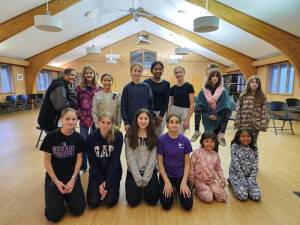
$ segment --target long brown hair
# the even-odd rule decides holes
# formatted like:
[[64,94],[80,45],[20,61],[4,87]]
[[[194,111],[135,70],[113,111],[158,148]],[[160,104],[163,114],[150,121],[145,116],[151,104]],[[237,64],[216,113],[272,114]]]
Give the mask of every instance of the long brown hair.
[[250,85],[251,81],[256,80],[257,84],[258,82],[258,87],[254,95],[254,104],[258,106],[262,106],[266,100],[266,97],[262,90],[260,78],[256,75],[252,75],[248,80],[245,88],[239,99],[239,102],[242,103],[245,97],[251,95],[252,93]]
[[87,65],[85,66],[84,67],[82,72],[82,76],[79,86],[84,89],[84,87],[85,89],[87,85],[86,84],[85,73],[87,69],[88,71],[88,69],[92,71],[94,73],[94,77],[92,81],[93,84],[92,85],[96,87],[99,87],[98,81],[95,69],[92,65]]
[[156,147],[158,138],[156,134],[155,133],[152,117],[148,109],[144,108],[142,108],[136,113],[135,118],[131,127],[130,128],[128,135],[129,143],[129,145],[133,150],[137,148],[139,144],[138,143],[138,138],[139,140],[138,134],[139,128],[137,120],[140,114],[145,113],[146,113],[149,118],[149,123],[147,127],[147,140],[145,143],[150,151],[155,147]]
[[213,76],[217,76],[218,77],[218,81],[216,85],[215,86],[216,89],[222,82],[222,76],[220,70],[217,68],[212,68],[208,70],[207,73],[208,74],[207,77],[205,85],[205,89],[206,87],[207,89],[212,87],[212,84],[211,79]]
[[118,130],[118,129],[114,124],[114,119],[113,115],[109,112],[103,112],[103,114],[102,112],[100,116],[99,114],[98,121],[100,121],[105,117],[110,119],[112,124],[112,127],[108,133],[106,137],[106,139],[108,143],[109,144],[113,144],[113,143],[115,139],[115,134]]

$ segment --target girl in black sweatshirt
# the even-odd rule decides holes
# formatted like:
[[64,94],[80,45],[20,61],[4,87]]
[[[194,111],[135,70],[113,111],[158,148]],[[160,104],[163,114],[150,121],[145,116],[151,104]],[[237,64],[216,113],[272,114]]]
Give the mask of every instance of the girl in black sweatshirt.
[[99,118],[99,128],[87,137],[88,159],[90,167],[89,172],[89,180],[87,194],[87,203],[91,208],[95,208],[99,206],[102,201],[107,207],[111,207],[115,205],[119,198],[119,190],[122,173],[120,158],[123,142],[123,135],[117,128],[113,126],[113,115],[105,111]]
[[80,180],[78,176],[82,161],[82,152],[84,149],[84,140],[82,136],[74,130],[77,123],[76,111],[71,108],[65,108],[61,114],[62,128],[47,134],[40,148],[41,151],[44,151],[44,165],[46,170],[45,187],[45,215],[48,220],[53,222],[57,222],[62,219],[66,212],[65,201],[69,210],[72,214],[77,216],[82,214],[86,206],[84,194]]

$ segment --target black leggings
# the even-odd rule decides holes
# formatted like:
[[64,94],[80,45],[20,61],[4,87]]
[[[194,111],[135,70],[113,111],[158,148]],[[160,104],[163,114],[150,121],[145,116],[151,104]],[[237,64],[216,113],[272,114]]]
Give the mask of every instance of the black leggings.
[[81,183],[79,177],[76,181],[72,192],[68,194],[61,194],[56,186],[48,176],[46,176],[45,181],[45,202],[46,206],[45,211],[45,215],[48,220],[54,222],[58,222],[64,215],[66,211],[65,204],[65,200],[70,211],[73,214],[77,216],[82,214],[86,206],[85,198]]
[[107,192],[106,196],[102,201],[99,191],[99,186],[100,184],[96,181],[93,178],[89,177],[89,180],[87,192],[87,202],[90,208],[95,208],[99,206],[101,202],[102,203],[107,207],[111,207],[115,206],[119,199],[119,195],[120,181],[115,183],[111,188],[107,190]]
[[229,109],[226,109],[222,110],[220,114],[216,115],[219,117],[221,117],[221,121],[218,127],[213,130],[213,131],[217,136],[220,133],[225,133],[228,123],[229,119],[231,115],[231,111]]
[[195,131],[199,131],[200,129],[201,115],[202,114],[198,111],[196,111],[195,110],[194,115],[195,121],[194,119],[195,125]]
[[[173,187],[175,186],[176,190],[179,195],[179,199],[182,207],[186,210],[191,210],[191,209],[193,205],[193,198],[192,193],[190,198],[185,198],[183,194],[180,193],[180,186],[183,176],[175,178],[169,177],[168,177]],[[172,207],[174,200],[174,191],[171,196],[172,197],[167,198],[163,193],[164,186],[165,184],[162,177],[160,175],[159,179],[160,185],[160,200],[161,204],[164,209],[169,209]]]
[[157,173],[157,170],[155,169],[149,182],[146,187],[142,188],[137,186],[133,176],[129,170],[127,173],[125,184],[126,198],[126,199],[129,205],[133,207],[138,205],[141,201],[142,197],[142,192],[143,192],[145,200],[149,205],[156,205],[158,201],[159,197],[159,185]]

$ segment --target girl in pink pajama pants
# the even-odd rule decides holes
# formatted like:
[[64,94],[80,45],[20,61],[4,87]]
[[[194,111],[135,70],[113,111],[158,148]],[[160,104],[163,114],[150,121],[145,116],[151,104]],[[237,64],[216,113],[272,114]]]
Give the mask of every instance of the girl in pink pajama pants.
[[190,174],[188,179],[190,183],[196,190],[198,197],[203,201],[207,203],[213,202],[214,197],[216,201],[225,202],[227,201],[227,193],[225,192],[226,180],[224,176],[223,171],[221,167],[220,158],[218,154],[218,145],[217,136],[212,132],[204,132],[202,136],[200,141],[201,147],[193,152],[191,158]]

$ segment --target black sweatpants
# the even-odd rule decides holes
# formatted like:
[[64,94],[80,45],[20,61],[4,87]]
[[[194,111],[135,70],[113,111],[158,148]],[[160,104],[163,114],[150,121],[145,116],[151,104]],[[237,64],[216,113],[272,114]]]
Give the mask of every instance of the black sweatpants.
[[46,203],[45,214],[46,218],[50,221],[55,222],[59,221],[64,215],[66,211],[65,204],[65,200],[70,211],[73,214],[77,216],[82,214],[86,206],[85,198],[80,179],[79,177],[76,181],[72,192],[68,194],[61,194],[56,186],[48,176],[46,176],[45,181],[45,205]]
[[[185,210],[189,210],[192,208],[193,204],[193,199],[192,190],[191,193],[191,197],[189,198],[185,198],[183,194],[180,193],[180,186],[183,176],[175,178],[169,177],[168,177],[173,187],[175,186],[177,192],[179,196],[179,198],[181,205]],[[174,191],[171,196],[172,197],[167,198],[163,193],[164,186],[165,184],[163,179],[160,175],[159,179],[160,185],[160,200],[161,204],[164,209],[169,209],[172,207],[174,200]]]
[[145,200],[149,205],[156,205],[158,201],[159,197],[159,185],[157,173],[157,172],[156,168],[153,172],[152,176],[147,186],[142,188],[137,186],[133,176],[129,170],[127,173],[125,184],[126,198],[126,199],[129,205],[133,207],[138,205],[141,201],[143,192]]
[[89,206],[89,207],[94,208],[98,207],[101,203],[108,207],[112,207],[116,205],[119,199],[119,195],[120,181],[117,182],[107,190],[107,192],[106,196],[102,201],[101,198],[99,190],[99,185],[100,185],[97,181],[92,178],[89,178],[89,180],[87,192],[87,202]]

